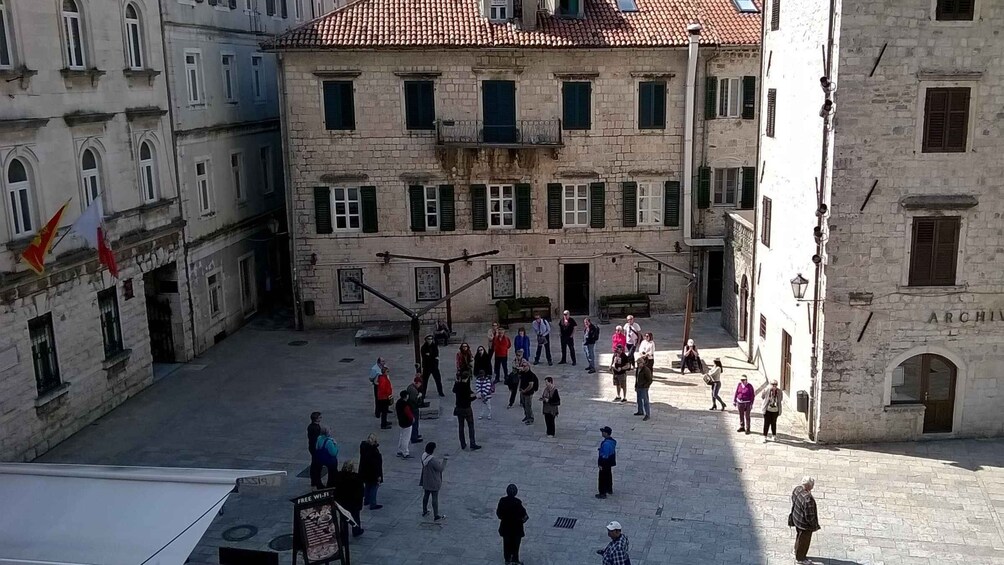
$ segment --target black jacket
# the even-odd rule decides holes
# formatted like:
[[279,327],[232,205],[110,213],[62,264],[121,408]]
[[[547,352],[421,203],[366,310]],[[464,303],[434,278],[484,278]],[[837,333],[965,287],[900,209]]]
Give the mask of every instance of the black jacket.
[[570,317],[567,325],[563,324],[564,319],[559,320],[559,326],[560,336],[563,338],[572,338],[574,334],[574,330],[577,325],[574,319]]
[[487,375],[492,375],[493,372],[492,367],[492,354],[486,351],[484,354],[476,354],[474,358],[474,377],[476,377],[478,373],[483,371]]
[[474,395],[471,388],[470,380],[464,381],[457,380],[454,384],[452,391],[456,396],[456,407],[464,409],[471,407],[472,399]]
[[314,452],[317,440],[320,434],[321,429],[321,425],[313,422],[307,426],[308,447],[308,451],[312,456]]
[[336,474],[334,498],[336,502],[350,512],[357,512],[361,511],[363,504],[364,486],[363,482],[358,473],[343,470]]
[[522,395],[524,390],[532,383],[532,390],[525,394],[533,394],[539,389],[539,381],[536,375],[531,371],[526,371],[520,374],[519,389]]
[[524,518],[528,515],[520,499],[514,496],[512,497],[507,496],[500,499],[497,507],[496,514],[500,521],[499,530],[500,537],[524,537]]
[[382,478],[382,455],[377,447],[364,440],[360,445],[360,456],[359,473],[360,477],[365,484],[374,484],[379,482]]
[[395,404],[395,411],[400,428],[406,428],[412,425],[414,420],[414,413],[412,413],[410,418],[409,413],[411,409],[407,401],[399,398]]
[[424,343],[421,347],[421,355],[423,367],[431,367],[438,366],[439,348],[437,344],[433,341],[432,343]]
[[589,345],[594,344],[598,341],[600,334],[599,328],[595,325],[591,324],[588,332],[585,337],[585,344]]

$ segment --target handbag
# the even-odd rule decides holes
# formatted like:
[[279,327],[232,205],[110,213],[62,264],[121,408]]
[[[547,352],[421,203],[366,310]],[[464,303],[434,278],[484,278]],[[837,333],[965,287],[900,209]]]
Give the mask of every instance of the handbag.
[[708,385],[712,385],[713,381],[712,377],[708,373],[704,373],[703,378],[704,382]]

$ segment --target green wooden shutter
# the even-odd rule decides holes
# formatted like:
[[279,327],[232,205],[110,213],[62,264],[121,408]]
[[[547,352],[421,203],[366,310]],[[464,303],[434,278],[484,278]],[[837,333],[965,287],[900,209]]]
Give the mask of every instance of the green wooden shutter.
[[637,182],[624,182],[622,185],[622,200],[623,206],[622,223],[623,227],[636,227],[637,223]]
[[595,228],[605,228],[605,186],[603,182],[595,182],[589,184],[590,212],[590,227]]
[[699,167],[698,172],[698,188],[697,205],[699,209],[705,209],[710,207],[711,197],[711,171],[709,167]]
[[740,209],[753,209],[755,200],[756,174],[756,167],[742,167],[742,192],[740,202]]
[[378,217],[377,206],[376,187],[372,186],[364,186],[360,188],[360,198],[362,229],[362,233],[378,233]]
[[718,78],[713,76],[706,77],[705,102],[705,119],[715,119],[717,115],[717,94]]
[[411,230],[417,232],[424,232],[426,229],[425,212],[425,190],[424,186],[418,185],[410,185],[408,189],[410,206],[410,210]]
[[472,227],[473,230],[487,230],[488,226],[487,199],[487,186],[482,184],[471,185],[470,190],[471,195]]
[[531,229],[531,184],[520,183],[515,185],[515,229]]
[[317,234],[329,234],[333,233],[332,219],[331,214],[331,206],[330,189],[327,187],[314,187],[315,226]]
[[744,76],[742,80],[742,119],[754,119],[755,115],[756,97],[756,76]]
[[563,227],[563,212],[562,207],[563,185],[559,183],[549,183],[547,186],[547,207],[548,229],[559,229]]
[[680,223],[680,195],[681,189],[679,181],[667,181],[664,186],[664,225],[668,227],[679,227]]
[[455,214],[455,198],[453,185],[439,185],[439,201],[440,231],[455,231],[456,227]]

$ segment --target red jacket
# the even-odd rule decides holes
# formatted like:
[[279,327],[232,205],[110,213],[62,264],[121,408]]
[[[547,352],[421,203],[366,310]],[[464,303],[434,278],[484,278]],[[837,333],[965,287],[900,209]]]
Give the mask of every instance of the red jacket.
[[506,357],[511,346],[511,342],[508,336],[496,336],[492,341],[492,345],[494,354],[499,357]]
[[382,374],[377,379],[377,393],[379,398],[384,400],[388,399],[392,400],[394,395],[393,388],[388,376],[386,374]]

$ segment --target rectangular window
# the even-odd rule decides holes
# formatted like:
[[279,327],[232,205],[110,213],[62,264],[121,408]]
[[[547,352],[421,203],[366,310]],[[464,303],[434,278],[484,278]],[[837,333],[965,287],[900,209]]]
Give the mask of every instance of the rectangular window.
[[501,228],[510,228],[514,227],[514,185],[488,185],[489,197],[488,201],[489,207],[489,223],[490,227]]
[[303,7],[304,8],[303,2],[306,0],[293,0],[294,4],[294,16],[296,20],[302,20],[304,15]]
[[364,289],[360,286],[350,281],[352,279],[363,282],[362,270],[358,268],[349,268],[345,269],[338,269],[338,284],[339,300],[340,304],[360,304],[364,303]]
[[637,292],[640,294],[657,295],[661,293],[661,277],[659,273],[654,271],[662,271],[661,265],[653,261],[641,261],[636,265],[640,268],[649,269],[648,271],[637,271]]
[[7,0],[0,0],[0,68],[8,69],[13,67],[13,55],[12,57],[13,47],[11,38],[9,22],[5,5]]
[[770,247],[772,203],[771,199],[767,197],[762,197],[762,215],[761,238],[761,243],[768,248]]
[[192,105],[199,105],[205,103],[205,99],[202,81],[202,76],[201,53],[196,51],[185,51],[185,71],[186,75],[188,103]]
[[742,114],[742,102],[741,79],[737,78],[723,78],[719,80],[718,97],[718,108],[717,117],[722,118],[739,118]]
[[588,226],[589,203],[588,184],[566,184],[563,188],[563,223],[564,227],[583,227]]
[[497,22],[506,22],[509,18],[509,0],[491,0],[489,17],[490,21]]
[[360,189],[356,187],[347,188],[337,187],[331,189],[332,205],[332,211],[334,222],[334,229],[339,230],[360,230]]
[[663,188],[662,183],[656,182],[638,182],[637,187],[638,225],[661,225],[664,211],[663,204]]
[[492,281],[492,300],[516,298],[516,273],[515,264],[498,264],[496,265],[491,265]]
[[221,56],[221,61],[224,99],[227,103],[237,103],[236,75],[234,61],[235,63],[235,56],[231,54],[225,54]]
[[200,206],[200,214],[205,215],[212,213],[212,190],[209,172],[210,167],[208,159],[195,162],[196,184]]
[[435,123],[434,80],[417,80],[415,81],[404,81],[406,126],[410,130],[434,130]]
[[236,199],[239,202],[245,202],[247,197],[243,181],[244,161],[242,152],[233,152],[230,157],[231,173],[233,186]]
[[47,313],[29,321],[28,324],[37,392],[40,397],[58,388],[61,384],[51,313]]
[[259,157],[262,193],[266,195],[271,194],[274,190],[272,159],[271,146],[265,146],[260,148],[260,153]]
[[435,230],[439,229],[439,195],[437,186],[424,186],[424,213],[426,228],[428,230]]
[[415,267],[416,301],[435,301],[442,297],[441,267]]
[[936,11],[936,21],[972,21],[974,18],[974,9],[976,0],[937,0]]
[[209,306],[209,311],[212,318],[216,318],[221,316],[223,312],[223,299],[222,274],[218,271],[208,275],[206,278],[207,284],[207,294]]
[[266,13],[268,16],[272,16],[276,15],[276,0],[265,0]]
[[909,286],[951,286],[956,284],[956,274],[960,227],[961,221],[959,217],[915,217],[913,221],[909,278]]
[[713,180],[714,190],[713,203],[716,205],[735,205],[736,201],[737,187],[739,186],[740,168],[718,168],[713,170]]
[[252,82],[254,99],[256,103],[261,103],[265,102],[266,98],[263,81],[263,60],[261,56],[251,56],[252,70]]
[[662,81],[639,82],[639,129],[666,129],[666,83]]
[[559,14],[557,15],[568,17],[578,17],[580,14],[580,0],[559,0]]
[[353,83],[349,81],[323,81],[323,98],[325,125],[327,130],[355,130],[353,91]]
[[[133,70],[142,70],[144,65],[143,59],[142,43],[140,23],[132,6],[129,6],[126,11],[126,31],[127,53],[129,68]],[[3,5],[0,5],[1,10]]]
[[243,313],[246,317],[255,313],[257,305],[256,298],[256,286],[254,262],[254,257],[252,253],[238,260],[238,265],[239,279]]
[[105,357],[110,358],[122,352],[123,346],[119,311],[117,301],[117,289],[113,287],[98,293],[98,301]]
[[[67,6],[65,5],[62,13],[63,19],[64,31],[66,42],[67,67],[76,70],[83,70],[86,66],[84,55],[83,39],[81,21],[80,15],[76,5]],[[67,8],[73,8],[69,11]]]
[[767,319],[762,313],[759,318],[759,333],[760,337],[765,339],[767,335]]
[[780,0],[772,0],[771,11],[771,21],[770,28],[773,32],[779,30],[780,22]]
[[591,82],[562,82],[563,130],[589,130],[591,126]]
[[776,98],[776,89],[768,89],[767,112],[766,135],[771,138],[775,137]]
[[956,152],[965,152],[967,147],[969,110],[970,102],[970,88],[927,88],[924,112],[924,124],[922,152],[927,153]]

